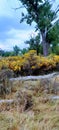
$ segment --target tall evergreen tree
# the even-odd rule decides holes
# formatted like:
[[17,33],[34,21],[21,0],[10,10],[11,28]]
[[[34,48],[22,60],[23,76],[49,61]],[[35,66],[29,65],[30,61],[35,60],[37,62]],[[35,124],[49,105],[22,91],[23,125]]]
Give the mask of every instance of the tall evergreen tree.
[[36,23],[36,30],[38,30],[42,38],[42,42],[43,52],[44,56],[47,56],[49,52],[49,43],[46,38],[49,31],[52,27],[53,25],[52,26],[52,21],[54,21],[56,19],[58,10],[56,12],[52,10],[52,4],[48,1],[50,0],[18,0],[22,3],[23,7],[25,7],[27,11],[27,14],[22,13],[22,17],[21,21],[22,23],[25,19],[28,25],[29,23],[31,25],[33,21]]

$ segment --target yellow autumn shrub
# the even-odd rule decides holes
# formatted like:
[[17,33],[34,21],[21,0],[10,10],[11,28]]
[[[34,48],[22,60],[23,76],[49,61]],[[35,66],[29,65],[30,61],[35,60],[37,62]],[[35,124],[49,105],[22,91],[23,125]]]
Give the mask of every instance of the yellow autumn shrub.
[[44,66],[47,70],[48,69],[56,67],[57,64],[59,64],[59,56],[57,55],[52,55],[45,57],[40,55],[38,56],[36,55],[36,51],[35,50],[31,50],[22,56],[12,56],[4,58],[1,58],[0,61],[0,70],[4,68],[9,68],[13,70],[14,71],[21,71],[21,68],[26,69],[32,69],[33,70],[38,68],[39,69],[43,67],[44,69]]

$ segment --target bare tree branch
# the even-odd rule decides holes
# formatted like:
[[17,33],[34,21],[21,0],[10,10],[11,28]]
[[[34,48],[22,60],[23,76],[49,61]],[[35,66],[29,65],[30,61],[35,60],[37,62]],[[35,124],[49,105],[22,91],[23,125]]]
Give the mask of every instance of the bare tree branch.
[[18,6],[20,7],[12,8],[12,9],[16,10],[15,11],[19,9],[26,7],[24,6]]

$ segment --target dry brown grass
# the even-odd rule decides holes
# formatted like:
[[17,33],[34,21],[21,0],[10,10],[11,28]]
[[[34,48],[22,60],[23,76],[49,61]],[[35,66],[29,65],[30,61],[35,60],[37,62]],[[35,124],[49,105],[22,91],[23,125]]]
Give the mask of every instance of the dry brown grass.
[[41,95],[40,97],[37,96],[33,96],[33,104],[32,108],[31,108],[28,110],[22,112],[16,111],[15,110],[15,109],[7,111],[4,111],[0,113],[0,130],[59,130],[59,100],[46,100],[45,102],[44,96]]
[[[26,91],[26,84],[24,82],[25,86],[25,87],[21,88],[23,87],[19,88],[21,89],[20,93],[23,94],[23,95],[18,95],[21,96],[22,100],[20,101],[23,101],[22,104],[22,108],[24,104],[24,101],[23,98],[26,98],[28,96],[32,98],[33,105],[26,110],[20,111],[21,106],[17,105],[17,107],[15,103],[15,106],[13,105],[11,105],[9,110],[6,110],[6,109],[2,111],[0,111],[0,130],[59,130],[59,100],[53,100],[48,98],[52,95],[51,94],[47,94],[43,92],[40,93],[37,88],[39,87],[34,88],[34,86],[33,84],[33,89],[29,89],[31,90],[27,89]],[[5,97],[9,99],[14,97],[15,99],[15,93],[12,93],[9,95]],[[3,106],[2,110],[5,107],[3,103],[2,108]],[[25,91],[27,95],[24,96]],[[31,85],[28,86],[31,86],[32,84],[32,83],[31,81],[30,83]],[[37,83],[35,86],[37,85],[38,87]],[[17,97],[16,100],[18,100]]]

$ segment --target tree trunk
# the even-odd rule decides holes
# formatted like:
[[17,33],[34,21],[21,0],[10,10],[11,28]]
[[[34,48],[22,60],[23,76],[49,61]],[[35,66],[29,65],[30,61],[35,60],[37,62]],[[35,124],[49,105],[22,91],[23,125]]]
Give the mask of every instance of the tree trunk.
[[42,31],[41,33],[42,37],[42,41],[43,53],[44,56],[48,56],[49,52],[49,45],[46,41],[46,35],[45,31]]

